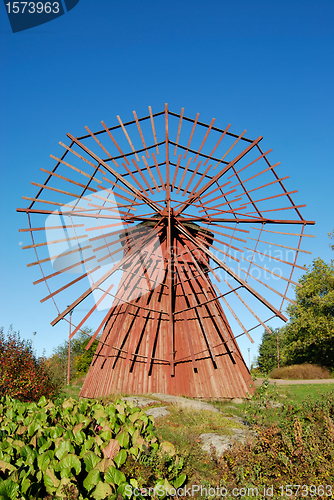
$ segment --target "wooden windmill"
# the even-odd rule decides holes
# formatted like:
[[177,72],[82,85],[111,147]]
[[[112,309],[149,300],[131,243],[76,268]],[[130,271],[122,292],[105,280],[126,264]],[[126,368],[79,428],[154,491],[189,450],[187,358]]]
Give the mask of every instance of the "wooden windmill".
[[268,159],[269,151],[263,152],[260,146],[261,136],[254,140],[230,131],[230,124],[223,129],[199,121],[199,114],[193,119],[169,111],[167,105],[163,111],[138,118],[134,111],[134,120],[124,123],[118,115],[118,124],[110,127],[103,122],[101,130],[78,137],[68,134],[70,145],[60,144],[65,150],[62,156],[51,156],[57,163],[52,170],[41,169],[48,175],[44,183],[31,183],[39,188],[37,196],[24,198],[30,201],[29,208],[17,210],[27,214],[29,227],[23,230],[31,235],[32,243],[23,248],[33,248],[37,258],[28,266],[39,266],[43,275],[34,284],[45,283],[49,292],[41,301],[52,300],[57,308],[57,316],[51,324],[70,320],[69,315],[81,302],[88,305],[87,313],[79,322],[72,318],[73,329],[72,336],[89,324],[95,329],[87,348],[98,338],[98,347],[81,392],[82,397],[96,397],[116,393],[140,394],[157,392],[196,397],[243,397],[254,392],[252,381],[235,338],[245,335],[253,342],[249,332],[258,328],[270,330],[268,325],[276,318],[287,321],[282,311],[286,301],[291,302],[290,293],[294,271],[305,268],[296,262],[302,245],[305,226],[314,222],[304,220],[291,195],[297,191],[288,191],[283,183],[288,177],[281,177]]

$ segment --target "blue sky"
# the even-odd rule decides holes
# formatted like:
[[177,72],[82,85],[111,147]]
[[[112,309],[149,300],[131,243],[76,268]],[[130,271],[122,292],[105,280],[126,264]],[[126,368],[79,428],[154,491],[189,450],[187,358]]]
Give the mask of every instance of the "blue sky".
[[[11,323],[26,339],[36,330],[35,347],[40,355],[44,348],[47,355],[68,336],[68,326],[62,322],[53,328],[49,325],[55,315],[52,304],[40,304],[41,291],[32,285],[38,271],[26,266],[30,259],[19,243],[24,240],[17,230],[27,224],[24,215],[15,213],[16,208],[26,206],[21,197],[33,195],[36,190],[29,183],[45,180],[40,167],[49,168],[54,164],[48,155],[60,153],[59,141],[65,141],[67,131],[77,136],[85,133],[84,126],[88,125],[91,130],[100,129],[101,120],[116,124],[116,115],[120,114],[124,122],[131,119],[133,109],[140,116],[147,112],[147,105],[160,112],[167,101],[170,110],[177,112],[184,106],[186,116],[194,117],[199,112],[201,121],[208,122],[215,116],[218,128],[231,123],[231,131],[247,129],[247,137],[264,136],[263,147],[272,148],[272,163],[281,162],[280,172],[290,176],[285,186],[300,190],[294,197],[295,203],[307,203],[302,215],[307,219],[317,221],[312,233],[317,237],[307,242],[312,255],[306,256],[303,264],[310,264],[317,255],[328,261],[334,257],[328,245],[327,233],[333,229],[333,192],[334,168],[332,154],[334,115],[333,97],[334,81],[334,3],[330,1],[226,1],[115,2],[104,0],[80,0],[79,4],[67,14],[47,24],[25,31],[12,34],[4,6],[0,10],[0,37],[2,46],[1,113],[1,168],[2,172],[1,220],[2,234],[1,257],[1,323],[6,331]],[[257,348],[243,341],[241,347],[248,361],[247,347],[251,347],[251,357]]]

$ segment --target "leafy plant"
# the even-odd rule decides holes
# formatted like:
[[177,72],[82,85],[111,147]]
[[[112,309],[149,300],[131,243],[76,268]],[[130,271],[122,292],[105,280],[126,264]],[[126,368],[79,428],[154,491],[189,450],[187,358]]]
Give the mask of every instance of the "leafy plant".
[[8,395],[26,401],[37,401],[43,396],[51,398],[55,396],[60,386],[47,368],[45,358],[36,358],[30,342],[20,338],[19,332],[14,332],[11,326],[6,336],[4,333],[3,326],[0,329],[0,395]]
[[71,399],[52,402],[43,397],[37,402],[24,403],[7,396],[0,398],[0,477],[2,488],[5,493],[0,493],[5,498],[35,499],[54,498],[76,499],[80,500],[112,498],[122,497],[126,487],[131,487],[128,463],[143,463],[145,457],[156,456],[164,466],[159,469],[161,473],[154,473],[148,478],[152,487],[162,479],[180,482],[182,463],[177,468],[167,454],[163,451],[153,433],[153,422],[143,411],[118,400],[115,405],[105,404],[91,400],[76,401]]

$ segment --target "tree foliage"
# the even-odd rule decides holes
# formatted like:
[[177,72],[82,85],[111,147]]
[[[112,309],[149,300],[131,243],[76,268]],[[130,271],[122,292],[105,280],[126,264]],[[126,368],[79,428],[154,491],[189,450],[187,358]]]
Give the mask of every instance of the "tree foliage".
[[[279,329],[272,329],[272,334],[265,330],[262,336],[261,343],[259,347],[259,355],[257,359],[258,364],[261,372],[268,374],[272,370],[278,366],[277,347],[277,335],[281,336]],[[280,344],[281,344],[280,338],[279,340]]]
[[50,398],[54,397],[58,391],[59,385],[48,369],[45,358],[36,358],[30,341],[25,340],[20,338],[19,332],[14,332],[11,326],[6,336],[2,326],[0,329],[0,396],[10,396],[25,401],[37,401],[43,396]]
[[289,305],[287,311],[290,317],[290,321],[282,330],[284,337],[284,357],[287,364],[311,363],[334,368],[334,261],[328,264],[318,257],[313,262],[308,271],[300,278],[299,282],[303,287],[296,287],[296,305]]
[[[328,233],[328,237],[333,240],[334,240],[334,230],[330,233]],[[334,250],[334,245],[332,244],[330,244],[331,249]]]
[[[70,366],[70,379],[74,379],[76,377],[87,373],[99,341],[95,340],[89,350],[85,349],[93,332],[90,328],[85,328],[86,333],[78,332],[71,341]],[[55,348],[53,355],[47,360],[50,368],[57,378],[59,380],[64,384],[67,380],[69,343],[67,339],[64,343]]]

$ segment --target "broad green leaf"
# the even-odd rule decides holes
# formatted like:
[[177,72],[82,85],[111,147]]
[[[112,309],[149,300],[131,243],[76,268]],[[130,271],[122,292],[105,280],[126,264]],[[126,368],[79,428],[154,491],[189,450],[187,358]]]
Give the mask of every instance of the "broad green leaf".
[[89,472],[83,483],[84,488],[89,492],[90,491],[98,484],[101,478],[100,473],[99,471],[94,469]]
[[130,484],[126,483],[122,483],[117,489],[117,492],[118,498],[131,498],[132,496],[132,488]]
[[60,460],[69,453],[73,453],[76,451],[75,450],[72,444],[69,440],[64,440],[66,441],[62,441],[59,446],[55,452],[55,456]]
[[53,470],[51,469],[47,469],[44,474],[43,477],[44,483],[47,488],[51,488],[53,492],[54,491],[53,488],[55,489],[59,486],[60,482],[60,481],[56,476]]
[[118,413],[117,416],[118,420],[122,423],[125,423],[126,417],[126,416],[127,415],[123,414]]
[[137,446],[133,446],[129,449],[129,453],[136,459],[137,459],[139,452],[139,448]]
[[133,425],[128,425],[127,424],[126,429],[129,433],[132,436],[134,433],[136,429],[135,428]]
[[71,468],[69,467],[67,468],[63,468],[60,472],[61,478],[73,478],[73,474]]
[[31,485],[31,482],[29,478],[27,477],[26,477],[22,479],[20,487],[21,491],[21,493],[25,494],[28,490]]
[[0,483],[0,499],[3,500],[15,500],[17,497],[17,493],[19,489],[19,485],[13,481],[9,479],[6,480]]
[[109,467],[114,465],[114,463],[111,459],[107,458],[104,458],[98,462],[95,468],[101,472],[105,473],[108,468]]
[[46,406],[48,402],[46,398],[44,397],[46,396],[42,396],[39,401],[38,404],[39,407],[44,407]]
[[76,402],[74,399],[70,398],[68,399],[67,399],[63,402],[62,406],[64,409],[69,408],[71,408],[71,410]]
[[86,471],[89,472],[96,467],[96,466],[100,461],[101,459],[91,451],[89,451],[89,452],[85,454],[83,458],[85,465]]
[[10,463],[6,462],[2,460],[0,460],[0,469],[3,473],[4,472],[7,470],[10,472],[14,472],[12,471],[16,470],[16,467]]
[[91,423],[91,419],[87,417],[86,417],[84,421],[82,421],[74,426],[72,430],[72,431],[74,435],[79,431],[84,428],[85,428]]
[[174,456],[176,452],[175,449],[174,445],[171,442],[165,441],[160,444],[160,449],[166,453],[167,453],[172,456]]
[[28,427],[25,425],[19,425],[16,431],[17,436],[18,435],[22,435],[25,434],[26,430],[27,432]]
[[95,443],[95,438],[91,437],[92,438],[86,439],[81,448],[80,457],[84,456],[84,455],[88,449],[89,451]]
[[117,467],[119,467],[124,464],[127,458],[127,454],[126,450],[122,449],[114,458],[114,462],[116,463]]
[[36,459],[37,453],[34,449],[30,448],[31,447],[27,445],[23,447],[22,447],[20,451],[20,454],[27,464],[33,464],[35,457]]
[[28,434],[31,438],[34,435],[37,430],[41,428],[41,423],[35,420],[29,425],[28,430]]
[[116,437],[119,443],[122,448],[128,448],[129,444],[129,433],[125,430],[121,431]]
[[40,470],[45,471],[47,468],[51,460],[47,453],[45,453],[43,454],[38,456],[37,459],[37,464]]
[[41,455],[43,453],[51,447],[52,443],[53,442],[49,439],[38,449],[40,450],[38,450]]
[[64,434],[64,428],[58,425],[55,427],[50,428],[49,434],[50,438],[54,439],[59,438]]
[[93,417],[96,421],[97,420],[102,418],[105,419],[109,416],[103,407],[94,411]]
[[117,410],[119,414],[123,415],[125,412],[125,403],[123,401],[119,401],[121,402],[115,405],[116,409]]
[[113,483],[117,485],[121,485],[120,484],[125,482],[126,478],[124,474],[113,466],[109,466],[105,474],[105,481],[108,483]]
[[73,430],[67,429],[63,436],[64,441],[65,440],[68,440],[73,441],[74,439],[74,435],[72,431]]
[[158,498],[163,499],[166,497],[165,481],[166,480],[162,479],[158,481],[157,482],[154,487],[155,493]]
[[105,441],[109,441],[112,437],[112,432],[109,430],[107,430],[99,433],[99,437]]
[[80,473],[81,469],[81,465],[80,460],[76,455],[72,454],[68,454],[63,458],[60,461],[57,465],[56,469],[57,471],[61,471],[64,469],[74,469],[77,475]]
[[186,474],[184,473],[182,473],[174,482],[173,484],[176,489],[180,488],[184,483],[186,480]]
[[99,482],[98,484],[92,493],[92,498],[96,499],[97,500],[102,500],[106,498],[110,495],[112,494],[112,489],[110,485],[105,483]]
[[76,443],[76,444],[80,445],[85,441],[86,437],[85,433],[83,431],[79,431],[75,434],[74,439]]

